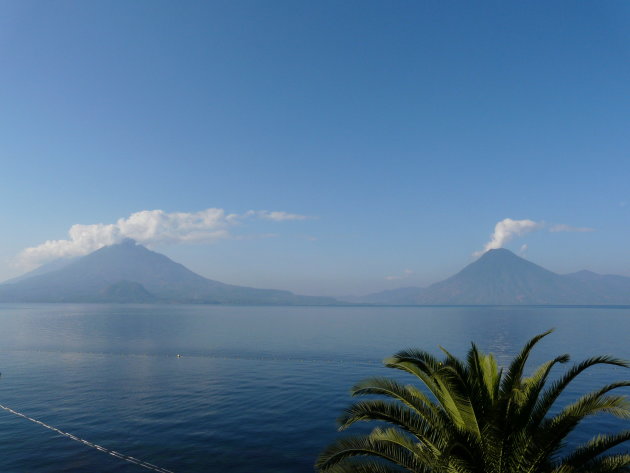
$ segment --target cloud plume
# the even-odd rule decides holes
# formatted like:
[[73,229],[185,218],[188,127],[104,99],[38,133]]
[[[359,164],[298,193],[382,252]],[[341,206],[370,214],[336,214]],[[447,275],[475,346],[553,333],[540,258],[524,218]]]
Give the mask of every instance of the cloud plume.
[[148,246],[184,242],[212,242],[223,239],[231,238],[230,228],[247,219],[255,218],[273,221],[302,220],[309,217],[277,211],[249,211],[242,214],[227,213],[221,208],[209,208],[201,211],[189,213],[181,212],[168,213],[161,210],[145,210],[134,213],[111,224],[73,224],[68,232],[68,239],[60,240],[49,240],[37,246],[26,248],[17,256],[17,265],[25,269],[31,269],[52,260],[85,255],[102,247],[118,243],[128,238]]
[[[492,249],[502,248],[506,244],[513,239],[534,231],[545,229],[551,232],[590,232],[595,230],[589,227],[576,227],[565,224],[548,224],[542,221],[537,222],[529,219],[517,220],[507,218],[496,223],[494,231],[489,240],[484,246],[483,250],[473,253],[473,256],[477,257]],[[527,250],[526,244],[521,247],[521,253]]]
[[485,244],[484,249],[475,253],[474,255],[478,256],[492,249],[502,248],[504,245],[515,237],[540,229],[545,225],[541,222],[536,222],[528,219],[520,220],[515,220],[508,218],[500,221],[495,225],[494,231],[489,241]]

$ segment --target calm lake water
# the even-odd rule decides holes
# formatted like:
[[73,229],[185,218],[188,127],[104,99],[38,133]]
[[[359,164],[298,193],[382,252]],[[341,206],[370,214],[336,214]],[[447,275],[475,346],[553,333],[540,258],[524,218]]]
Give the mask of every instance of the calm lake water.
[[[610,354],[630,360],[630,308],[398,307],[237,307],[189,306],[0,304],[0,403],[78,437],[176,472],[312,472],[315,458],[321,450],[337,436],[335,419],[351,401],[347,391],[356,382],[367,377],[383,375],[412,380],[380,365],[382,359],[405,347],[419,347],[439,354],[440,345],[457,355],[463,355],[473,339],[482,349],[494,352],[504,363],[532,336],[554,326],[557,331],[540,344],[531,359],[536,364],[568,351],[576,361],[596,354]],[[147,470],[77,442],[0,409],[0,472],[142,472]],[[574,399],[579,393],[611,381],[630,378],[630,373],[620,369],[594,368],[570,387],[564,401]],[[600,430],[628,428],[627,422],[604,416],[587,423],[571,440],[573,444]]]

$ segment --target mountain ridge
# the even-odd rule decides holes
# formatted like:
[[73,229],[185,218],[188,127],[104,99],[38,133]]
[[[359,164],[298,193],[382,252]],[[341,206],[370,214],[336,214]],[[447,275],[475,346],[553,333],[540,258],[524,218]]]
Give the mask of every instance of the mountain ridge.
[[586,270],[560,275],[524,259],[505,249],[490,250],[452,276],[425,288],[407,287],[383,291],[358,297],[338,298],[296,295],[289,291],[253,288],[228,284],[203,277],[164,255],[150,250],[132,240],[126,240],[118,244],[101,248],[80,258],[56,262],[0,284],[0,302],[77,302],[162,303],[268,305],[339,305],[356,304],[379,305],[630,305],[630,277],[602,275]]
[[378,292],[359,297],[343,299],[357,303],[364,303],[395,305],[625,305],[630,304],[630,278],[611,275],[600,275],[586,270],[567,275],[557,274],[518,256],[505,248],[490,250],[451,277],[422,288],[409,287]]
[[296,295],[288,291],[252,288],[227,284],[200,276],[179,263],[173,261],[164,255],[150,250],[132,240],[126,240],[121,243],[101,248],[62,267],[42,274],[35,274],[25,279],[15,278],[10,282],[0,285],[0,301],[11,302],[119,302],[122,298],[126,301],[206,304],[317,305],[339,304],[334,298]]

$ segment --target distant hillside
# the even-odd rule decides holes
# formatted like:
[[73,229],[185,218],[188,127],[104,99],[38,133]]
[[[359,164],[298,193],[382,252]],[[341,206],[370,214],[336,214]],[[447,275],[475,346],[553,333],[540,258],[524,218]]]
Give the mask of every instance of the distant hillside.
[[57,270],[69,265],[77,259],[75,258],[61,258],[48,263],[41,266],[32,271],[26,273],[19,276],[6,281],[2,284],[16,283],[29,278],[40,275]]
[[560,275],[547,270],[518,256],[506,249],[497,249],[489,251],[454,276],[425,288],[405,288],[381,292],[354,299],[353,302],[400,305],[554,305],[619,305],[630,304],[630,278],[619,276],[604,276],[585,271],[568,275]]
[[[586,285],[606,300],[614,301],[617,300],[623,300],[628,301],[630,298],[630,277],[626,277],[615,275],[601,275],[587,270],[584,270],[566,275],[565,277],[580,281]],[[625,302],[627,305],[629,302]]]
[[130,239],[122,243],[102,248],[90,254],[72,261],[58,269],[46,270],[42,275],[35,272],[0,285],[0,302],[156,302],[177,303],[275,305],[318,305],[339,304],[334,298],[299,296],[288,291],[259,289],[226,284],[202,277],[163,255],[149,250]]

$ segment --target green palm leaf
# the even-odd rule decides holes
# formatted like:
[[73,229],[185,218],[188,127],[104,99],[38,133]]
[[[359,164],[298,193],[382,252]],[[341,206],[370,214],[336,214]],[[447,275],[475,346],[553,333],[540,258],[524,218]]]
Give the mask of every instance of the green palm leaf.
[[630,440],[630,430],[629,430],[613,435],[599,435],[584,445],[579,447],[572,453],[562,460],[561,465],[563,466],[575,468],[588,462],[593,460],[600,455],[610,449],[625,442]]
[[340,438],[321,454],[315,466],[323,473],[397,473],[401,472],[430,473],[579,473],[630,472],[630,454],[605,454],[630,440],[630,431],[613,434],[599,435],[560,458],[568,435],[586,418],[603,413],[630,420],[630,404],[625,396],[612,393],[618,389],[630,386],[630,381],[614,382],[583,396],[565,407],[555,416],[548,416],[549,411],[567,386],[587,369],[600,364],[626,368],[630,367],[627,362],[608,356],[593,357],[573,366],[562,376],[545,389],[553,368],[569,361],[569,355],[561,355],[541,365],[528,377],[524,377],[527,361],[535,345],[552,332],[548,331],[531,339],[503,372],[492,354],[483,354],[474,343],[463,360],[442,349],[444,356],[441,360],[426,351],[413,349],[403,350],[385,361],[386,366],[412,374],[420,385],[403,384],[386,378],[372,378],[358,383],[351,390],[353,396],[381,396],[354,402],[339,419],[340,429],[345,429],[360,421],[378,421],[389,424],[388,428],[375,427],[370,434]]

